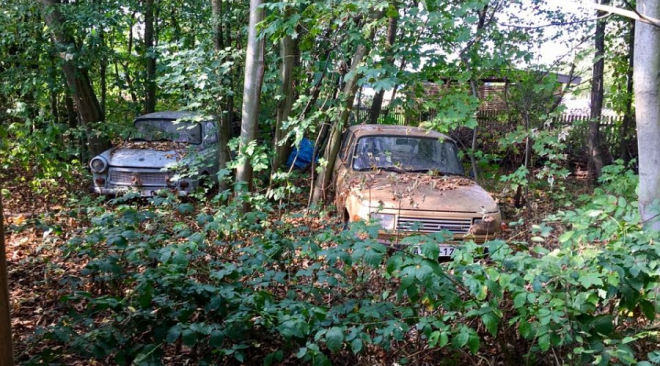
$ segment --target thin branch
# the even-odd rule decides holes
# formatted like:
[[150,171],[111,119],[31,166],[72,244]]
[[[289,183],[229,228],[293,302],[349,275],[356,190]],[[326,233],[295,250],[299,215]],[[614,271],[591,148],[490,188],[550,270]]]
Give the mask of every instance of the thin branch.
[[594,8],[594,9],[614,14],[633,19],[640,22],[654,26],[660,28],[660,19],[658,19],[646,16],[636,11],[631,11],[622,9],[612,6],[598,4],[592,3],[582,3],[582,5]]
[[611,12],[606,15],[594,18],[582,20],[567,22],[554,22],[546,24],[535,26],[527,26],[511,24],[499,23],[496,23],[501,26],[508,27],[523,29],[537,29],[556,26],[562,26],[571,25],[589,22],[598,21],[609,17],[613,15]]

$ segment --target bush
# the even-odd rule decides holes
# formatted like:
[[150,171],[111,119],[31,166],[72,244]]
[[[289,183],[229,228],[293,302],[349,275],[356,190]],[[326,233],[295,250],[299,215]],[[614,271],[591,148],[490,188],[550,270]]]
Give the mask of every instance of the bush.
[[[478,353],[495,357],[508,364],[539,363],[558,358],[570,363],[632,364],[639,360],[659,361],[660,354],[654,350],[658,335],[652,326],[658,307],[659,255],[657,235],[641,230],[634,200],[629,197],[636,176],[615,170],[605,175],[603,187],[577,210],[556,213],[536,228],[532,243],[495,240],[480,246],[467,242],[448,263],[439,263],[437,242],[443,242],[443,235],[406,238],[411,249],[391,253],[375,240],[378,228],[361,222],[343,231],[328,224],[324,213],[292,215],[272,222],[268,206],[240,217],[234,205],[203,209],[191,220],[195,207],[172,198],[155,199],[148,205],[118,203],[114,209],[94,218],[92,229],[68,242],[67,256],[88,262],[79,276],[66,281],[72,292],[64,300],[72,310],[74,304],[84,304],[84,310],[73,312],[44,336],[65,346],[61,352],[124,364],[157,364],[183,357],[202,363],[226,363],[271,364],[291,358],[322,365],[376,354],[381,350],[402,364],[435,352],[462,358]],[[541,245],[554,236],[550,222],[569,227],[557,239],[562,245],[551,252]],[[490,254],[483,260],[484,247]]]

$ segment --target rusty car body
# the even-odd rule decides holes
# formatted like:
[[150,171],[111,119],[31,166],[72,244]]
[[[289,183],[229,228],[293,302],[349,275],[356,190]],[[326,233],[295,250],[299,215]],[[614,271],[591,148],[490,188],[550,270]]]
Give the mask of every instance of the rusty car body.
[[459,159],[456,143],[446,135],[415,127],[384,125],[357,125],[349,128],[344,137],[334,169],[335,203],[345,222],[371,220],[380,224],[378,239],[383,244],[397,245],[402,238],[415,234],[447,233],[449,237],[444,243],[440,243],[440,256],[450,257],[457,245],[466,240],[482,243],[498,233],[501,223],[501,215],[498,205],[488,192],[465,176],[464,169]]
[[218,131],[216,121],[191,112],[173,111],[152,113],[137,117],[134,122],[134,130],[126,141],[120,145],[106,151],[91,159],[89,164],[93,177],[93,190],[98,194],[115,195],[130,191],[138,192],[142,196],[152,196],[165,189],[172,191],[181,196],[185,196],[192,192],[199,186],[202,179],[215,177],[218,171],[217,154]]

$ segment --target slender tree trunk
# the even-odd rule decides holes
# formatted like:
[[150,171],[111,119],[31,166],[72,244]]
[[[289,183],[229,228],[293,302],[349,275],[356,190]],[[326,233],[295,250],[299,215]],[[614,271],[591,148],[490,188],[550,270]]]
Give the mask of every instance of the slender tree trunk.
[[[258,127],[258,119],[260,103],[260,96],[263,78],[264,63],[263,62],[263,42],[258,39],[257,28],[257,24],[263,20],[263,11],[260,7],[264,0],[250,0],[250,9],[248,39],[247,44],[245,68],[240,143],[240,152],[242,153],[246,145],[255,140]],[[239,196],[243,193],[250,190],[253,170],[250,162],[247,158],[237,167],[236,178],[236,195]]]
[[325,199],[326,191],[330,185],[332,180],[332,175],[337,155],[340,148],[342,133],[345,126],[347,125],[350,114],[353,108],[353,104],[358,87],[357,82],[358,79],[357,70],[363,59],[368,54],[368,48],[363,44],[358,45],[351,64],[350,74],[352,75],[351,79],[346,82],[342,93],[345,103],[338,121],[332,127],[328,143],[326,147],[324,155],[327,160],[326,166],[322,168],[314,184],[312,200],[312,204],[318,204]]
[[[601,143],[600,128],[604,94],[604,66],[605,34],[606,20],[602,19],[597,22],[596,28],[595,45],[595,62],[593,68],[593,72],[591,94],[591,108],[589,128],[589,132],[587,138],[587,146],[591,167],[590,173],[593,180],[596,180],[601,174],[603,166],[607,164]],[[601,5],[608,5],[610,0],[600,0]],[[604,16],[605,12],[597,11],[598,18]]]
[[629,150],[629,143],[630,129],[633,124],[633,112],[632,108],[633,90],[633,77],[634,55],[635,31],[635,22],[631,20],[631,27],[628,42],[629,49],[628,56],[629,66],[627,74],[627,92],[628,98],[626,101],[626,109],[619,133],[620,138],[619,157],[625,161],[628,162],[633,156]]
[[280,93],[282,98],[278,106],[277,113],[276,129],[273,141],[275,155],[273,159],[271,177],[286,162],[287,158],[291,151],[291,144],[285,143],[281,143],[288,130],[283,126],[290,116],[295,98],[294,79],[294,70],[296,55],[296,41],[290,36],[286,36],[281,40],[280,47],[280,51],[282,62],[280,69]]
[[[89,152],[93,156],[98,154],[106,150],[111,147],[110,140],[99,136],[91,130],[95,125],[103,121],[103,112],[93,89],[86,69],[82,69],[76,66],[74,58],[77,56],[65,54],[64,56],[63,71],[68,88],[71,90],[73,99],[77,110],[80,121],[87,131],[87,139]],[[53,0],[38,0],[43,7],[44,18],[46,23],[53,33],[53,41],[65,47],[75,48],[75,45],[71,37],[63,33],[63,25],[62,16],[58,8],[59,4]]]
[[[639,159],[639,206],[641,218],[646,228],[656,231],[660,231],[660,221],[658,217],[660,210],[660,149],[660,28],[637,21],[635,27],[634,83]],[[637,0],[637,11],[647,17],[660,18],[660,3],[656,0]]]
[[156,85],[155,81],[156,75],[156,58],[154,46],[154,0],[144,0],[145,12],[145,28],[144,32],[146,73],[146,87],[145,110],[146,113],[151,113],[155,111],[156,105]]
[[[219,128],[218,153],[218,165],[220,169],[225,169],[228,163],[231,159],[228,143],[231,137],[231,111],[225,110],[225,103],[223,100],[218,108],[218,113],[220,125]],[[223,11],[223,5],[222,0],[211,0],[213,20],[214,38],[214,49],[219,52],[225,48],[222,25]],[[227,183],[223,180],[218,183],[221,191],[227,190]]]
[[[387,39],[386,46],[386,51],[387,55],[385,60],[385,64],[392,66],[394,65],[394,58],[391,52],[391,50],[395,42],[398,22],[398,13],[397,16],[389,16]],[[376,124],[381,113],[385,90],[381,89],[376,94],[373,99],[370,111],[369,120],[371,124]],[[394,8],[397,9],[397,5],[394,1],[393,4]]]
[[8,271],[7,266],[4,227],[4,219],[2,201],[0,196],[0,366],[9,366],[13,365],[13,350],[10,311],[10,295],[8,287]]
[[[100,73],[101,101],[100,103],[103,114],[103,119],[105,120],[106,107],[107,97],[107,72],[108,62],[107,57],[102,57],[100,61]],[[99,36],[101,44],[104,49],[106,48],[105,39],[105,32],[101,27],[99,30]]]
[[211,0],[213,21],[214,41],[214,46],[216,51],[219,51],[225,48],[224,42],[223,25],[222,26],[223,16],[223,0]]

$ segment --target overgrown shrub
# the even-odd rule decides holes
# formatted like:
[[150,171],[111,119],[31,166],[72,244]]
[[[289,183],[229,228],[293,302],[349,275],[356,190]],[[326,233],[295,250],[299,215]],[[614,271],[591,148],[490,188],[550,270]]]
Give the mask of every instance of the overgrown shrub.
[[[63,305],[75,310],[44,336],[64,346],[60,352],[124,364],[176,363],[180,356],[201,363],[225,363],[270,364],[293,359],[321,365],[390,351],[397,363],[417,362],[426,354],[462,349],[471,353],[494,357],[508,364],[543,364],[562,360],[569,363],[632,364],[639,360],[660,361],[656,348],[658,336],[654,322],[658,308],[659,254],[656,235],[641,230],[632,191],[637,177],[615,166],[603,176],[603,186],[577,210],[556,213],[536,228],[531,243],[496,240],[481,246],[467,242],[448,263],[438,263],[438,243],[444,240],[444,234],[407,238],[410,249],[392,252],[374,239],[378,228],[361,222],[345,231],[319,222],[328,221],[323,213],[301,213],[272,221],[267,204],[241,217],[233,205],[204,209],[193,218],[194,206],[171,198],[156,198],[148,206],[118,202],[115,208],[94,218],[91,230],[67,242],[67,257],[88,261],[80,276],[66,280],[71,289]],[[560,247],[549,252],[542,244],[558,236]],[[553,234],[551,222],[569,228],[562,233]],[[42,361],[57,360],[58,353],[42,354]],[[408,347],[417,351],[395,353]]]

